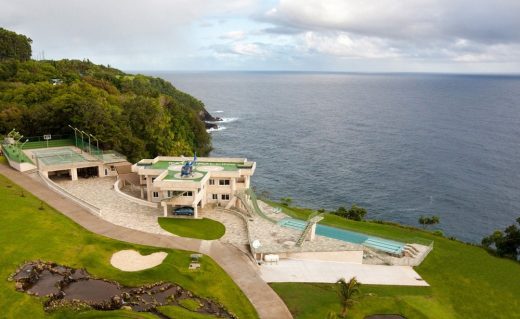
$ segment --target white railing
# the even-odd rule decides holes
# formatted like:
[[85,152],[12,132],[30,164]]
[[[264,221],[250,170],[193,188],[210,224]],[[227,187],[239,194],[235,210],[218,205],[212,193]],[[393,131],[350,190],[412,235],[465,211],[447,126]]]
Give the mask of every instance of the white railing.
[[40,178],[44,181],[47,186],[56,192],[63,196],[64,196],[73,201],[95,215],[101,216],[101,209],[76,196],[70,193],[65,189],[55,183],[46,176],[39,171],[38,172]]
[[120,179],[118,178],[114,184],[113,186],[115,191],[118,195],[123,197],[128,200],[131,201],[140,205],[146,206],[154,208],[158,208],[159,203],[155,203],[151,202],[141,199],[135,197],[127,194],[121,191],[119,187],[119,185]]

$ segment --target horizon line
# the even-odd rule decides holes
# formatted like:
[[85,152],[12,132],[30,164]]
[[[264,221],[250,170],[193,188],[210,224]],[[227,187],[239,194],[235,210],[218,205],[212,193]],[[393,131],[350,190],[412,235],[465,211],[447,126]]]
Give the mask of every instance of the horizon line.
[[451,72],[441,71],[437,72],[429,71],[357,71],[340,71],[318,70],[184,70],[166,69],[162,70],[152,69],[148,70],[144,69],[121,69],[125,72],[136,73],[144,72],[175,73],[306,73],[329,74],[377,75],[448,75],[471,76],[497,76],[516,77],[520,76],[520,72],[504,73],[491,72],[487,73],[481,72]]

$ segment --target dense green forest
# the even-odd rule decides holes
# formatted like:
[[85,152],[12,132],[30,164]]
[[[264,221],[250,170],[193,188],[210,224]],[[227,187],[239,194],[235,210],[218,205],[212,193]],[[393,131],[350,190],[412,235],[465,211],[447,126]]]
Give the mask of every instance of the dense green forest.
[[31,46],[32,40],[26,36],[1,28],[0,29],[0,61],[8,59],[14,59],[23,61],[27,61],[31,58],[32,50]]
[[[77,127],[98,137],[103,148],[116,150],[128,156],[129,160],[134,161],[159,155],[191,155],[194,151],[202,155],[208,154],[211,149],[211,140],[205,126],[204,119],[211,119],[202,102],[189,95],[178,90],[170,83],[162,79],[141,75],[131,75],[110,67],[94,64],[87,60],[36,61],[13,55],[3,57],[0,61],[0,134],[5,134],[14,128],[26,137],[46,134],[63,135],[74,134],[68,125]],[[0,28],[0,46],[9,45],[15,40],[3,39],[9,36],[17,37],[17,41],[23,37],[28,45],[30,54],[30,39],[12,32]],[[0,52],[8,52],[8,49],[0,47]]]

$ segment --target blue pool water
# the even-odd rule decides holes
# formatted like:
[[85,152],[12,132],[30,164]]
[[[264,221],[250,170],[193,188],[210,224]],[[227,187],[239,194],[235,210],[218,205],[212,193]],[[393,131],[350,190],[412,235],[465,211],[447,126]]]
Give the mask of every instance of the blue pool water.
[[[318,224],[316,228],[316,234],[319,235],[347,242],[364,245],[372,248],[394,254],[400,254],[404,247],[404,243],[384,239],[377,237],[369,236],[359,233]],[[302,220],[286,218],[277,223],[282,226],[302,231],[305,228],[306,222]]]

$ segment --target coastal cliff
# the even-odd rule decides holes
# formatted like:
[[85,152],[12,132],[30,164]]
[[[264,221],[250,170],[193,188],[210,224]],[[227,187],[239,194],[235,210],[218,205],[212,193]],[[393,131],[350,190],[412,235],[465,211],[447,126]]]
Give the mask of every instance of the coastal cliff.
[[128,156],[131,161],[159,155],[191,155],[194,151],[203,156],[211,151],[211,137],[206,130],[215,126],[219,119],[211,115],[205,108],[203,102],[177,89],[169,82],[159,78],[136,74],[129,74],[109,66],[98,65],[86,60],[44,60],[38,61],[27,59],[30,55],[30,39],[24,36],[0,28],[0,34],[8,40],[0,41],[0,45],[9,46],[9,39],[25,42],[29,47],[29,51],[22,55],[0,48],[0,134],[6,134],[14,128],[27,137],[46,134],[59,135],[73,135],[69,125],[76,127],[97,137],[101,148],[114,149]]

